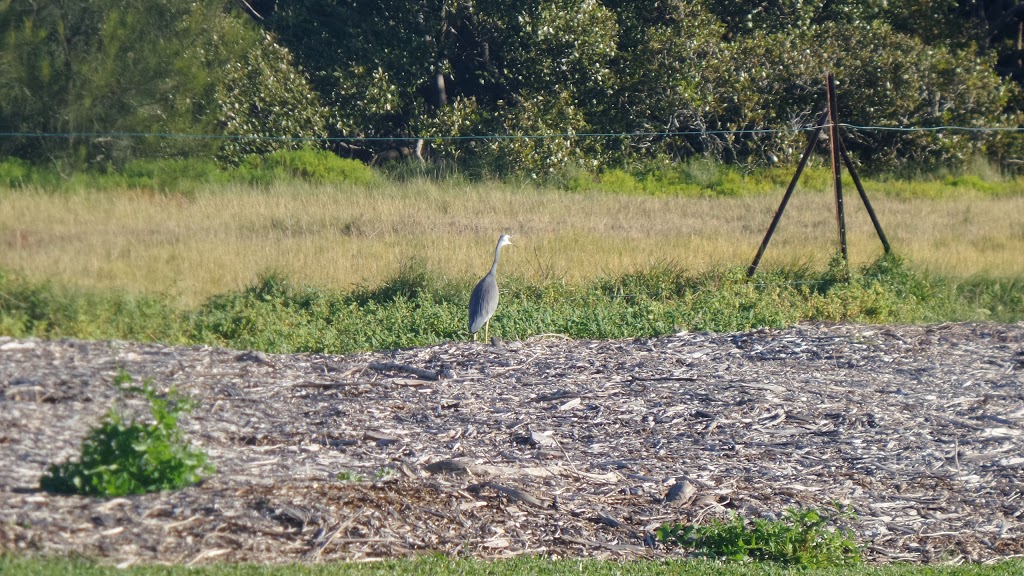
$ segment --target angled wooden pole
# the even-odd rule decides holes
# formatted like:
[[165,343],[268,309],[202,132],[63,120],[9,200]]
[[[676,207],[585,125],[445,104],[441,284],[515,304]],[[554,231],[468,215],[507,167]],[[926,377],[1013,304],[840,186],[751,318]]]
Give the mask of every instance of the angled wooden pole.
[[848,169],[855,185],[868,213],[877,234],[883,246],[884,253],[888,254],[891,252],[891,248],[878,219],[869,200],[856,171],[853,163],[849,156],[842,138],[838,142],[842,158]]
[[810,138],[792,179],[765,235],[756,255],[747,272],[747,278],[751,277],[755,274],[760,261],[773,235],[810,155],[819,139],[826,120],[829,116],[830,110],[826,108],[819,116],[815,129]]

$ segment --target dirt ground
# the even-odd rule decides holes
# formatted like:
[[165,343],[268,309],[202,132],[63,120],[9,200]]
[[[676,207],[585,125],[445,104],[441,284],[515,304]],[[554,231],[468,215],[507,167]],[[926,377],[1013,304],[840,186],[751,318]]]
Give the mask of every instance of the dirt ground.
[[[17,340],[0,337],[0,551],[83,554],[116,564],[360,560],[435,552],[492,558],[527,553],[556,557],[650,558],[679,556],[684,552],[658,544],[653,532],[665,522],[700,522],[729,516],[778,517],[787,507],[850,504],[859,516],[850,523],[871,562],[984,562],[1024,554],[1024,324],[945,324],[928,326],[807,325],[735,334],[684,333],[657,339],[576,342],[555,335],[493,345],[460,342],[394,352],[337,356],[317,354],[276,355],[221,349],[115,342]],[[40,492],[39,479],[49,465],[77,456],[82,438],[118,400],[112,381],[119,369],[195,398],[198,406],[180,422],[191,442],[207,451],[218,470],[202,483],[181,491],[105,500]],[[144,416],[142,400],[128,399],[127,410]]]

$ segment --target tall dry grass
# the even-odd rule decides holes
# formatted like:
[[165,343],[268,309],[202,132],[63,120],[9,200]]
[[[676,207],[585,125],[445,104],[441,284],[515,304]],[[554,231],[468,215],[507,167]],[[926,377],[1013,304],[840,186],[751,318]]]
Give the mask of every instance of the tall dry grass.
[[[513,233],[515,246],[504,252],[501,271],[531,280],[564,279],[571,282],[641,270],[662,262],[696,272],[715,267],[749,264],[781,198],[782,190],[766,195],[720,198],[624,196],[604,193],[575,193],[524,186],[418,182],[363,188],[312,187],[300,184],[279,185],[264,189],[237,186],[211,189],[191,197],[133,191],[56,194],[30,189],[0,190],[0,266],[35,280],[49,280],[70,285],[167,294],[183,305],[194,305],[213,293],[243,287],[265,271],[279,271],[300,282],[341,289],[374,284],[395,275],[401,266],[416,260],[441,277],[473,279],[487,271],[498,234]],[[996,196],[966,193],[939,199],[914,199],[876,189],[867,191],[894,248],[919,266],[944,275],[1023,275],[1024,267],[1024,195]],[[837,248],[835,214],[831,193],[797,188],[761,266],[822,266]],[[860,264],[878,257],[882,250],[853,187],[847,190],[847,223],[851,260]]]

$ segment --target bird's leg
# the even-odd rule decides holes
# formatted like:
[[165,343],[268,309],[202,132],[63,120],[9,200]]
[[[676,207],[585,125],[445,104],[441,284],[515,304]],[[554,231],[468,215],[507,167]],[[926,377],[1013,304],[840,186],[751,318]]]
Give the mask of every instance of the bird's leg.
[[489,330],[489,318],[485,323],[485,336],[484,343],[489,342],[489,338],[488,334]]

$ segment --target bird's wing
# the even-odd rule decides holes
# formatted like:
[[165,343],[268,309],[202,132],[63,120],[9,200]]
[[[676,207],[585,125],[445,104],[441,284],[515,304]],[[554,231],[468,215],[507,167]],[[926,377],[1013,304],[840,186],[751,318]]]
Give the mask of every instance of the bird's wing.
[[480,330],[489,317],[493,310],[489,312],[486,309],[486,304],[483,297],[487,278],[486,277],[478,282],[471,295],[469,306],[469,324],[470,332],[474,333]]

